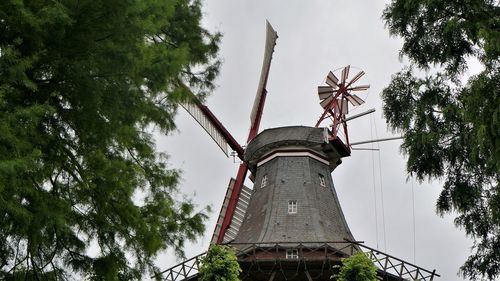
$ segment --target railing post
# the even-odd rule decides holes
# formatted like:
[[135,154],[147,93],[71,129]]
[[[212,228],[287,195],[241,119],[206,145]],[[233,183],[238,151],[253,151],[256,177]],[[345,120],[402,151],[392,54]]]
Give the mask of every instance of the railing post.
[[185,265],[186,266],[184,262],[182,265],[182,272],[184,279],[188,277],[187,276]]
[[252,257],[254,257],[251,259],[256,260],[256,244],[252,244],[252,253],[253,253]]
[[387,266],[389,257],[385,256],[385,259],[384,268],[383,268],[386,273],[387,271]]
[[[275,260],[278,260],[279,258],[279,245],[277,242],[275,245]],[[286,256],[286,251],[285,254]]]

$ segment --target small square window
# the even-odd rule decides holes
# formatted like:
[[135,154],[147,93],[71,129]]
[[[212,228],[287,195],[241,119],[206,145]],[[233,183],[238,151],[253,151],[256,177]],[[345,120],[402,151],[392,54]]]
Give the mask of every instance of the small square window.
[[288,212],[289,214],[293,214],[297,213],[297,200],[290,200],[288,203]]
[[265,187],[266,185],[267,187],[267,175],[265,175],[262,177],[261,184],[261,188]]
[[286,254],[286,259],[297,259],[299,258],[298,251],[297,249],[287,249]]
[[325,177],[321,174],[319,174],[319,182],[320,186],[326,187],[326,182]]

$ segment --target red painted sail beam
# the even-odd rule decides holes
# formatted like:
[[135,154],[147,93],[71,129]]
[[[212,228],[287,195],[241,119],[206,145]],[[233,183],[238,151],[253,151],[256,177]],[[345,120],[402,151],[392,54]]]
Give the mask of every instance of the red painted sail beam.
[[253,123],[253,125],[250,129],[250,131],[247,139],[247,143],[249,143],[258,133],[259,128],[263,111],[265,101],[267,94],[267,90],[263,89],[258,107],[256,116],[252,123]]
[[239,166],[234,186],[232,191],[230,197],[226,211],[220,230],[219,234],[217,238],[217,244],[222,244],[226,230],[228,229],[231,223],[236,207],[245,178],[248,170],[248,166],[247,162],[242,162]]

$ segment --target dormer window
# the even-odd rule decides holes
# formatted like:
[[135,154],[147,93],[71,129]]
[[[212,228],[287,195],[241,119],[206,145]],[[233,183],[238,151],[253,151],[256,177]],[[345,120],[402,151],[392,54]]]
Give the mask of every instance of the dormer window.
[[286,259],[297,259],[299,258],[298,251],[297,249],[287,249],[286,254]]
[[297,212],[297,200],[292,200],[288,201],[288,214],[296,214]]
[[326,187],[326,182],[325,177],[321,174],[319,174],[319,182],[320,186],[325,187]]
[[267,175],[264,175],[262,178],[261,183],[261,188],[265,187],[265,185],[266,187],[268,182]]

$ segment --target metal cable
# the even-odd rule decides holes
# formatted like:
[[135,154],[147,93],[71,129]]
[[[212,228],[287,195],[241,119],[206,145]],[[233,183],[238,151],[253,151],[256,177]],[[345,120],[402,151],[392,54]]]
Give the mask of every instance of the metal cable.
[[[383,236],[384,238],[384,251],[387,251],[386,233],[385,218],[384,196],[383,191],[382,167],[381,162],[381,158],[380,153],[378,154],[379,170],[380,189],[381,195],[382,215]],[[375,136],[378,140],[376,121],[373,115],[372,117],[374,122],[373,121],[375,132]],[[377,147],[380,152],[380,145],[381,144],[377,143]]]
[[413,225],[413,263],[416,263],[416,227],[415,210],[415,206],[414,187],[414,181],[412,176],[411,180],[412,194],[412,207]]
[[[375,213],[374,211],[375,217],[375,221],[376,241],[376,248],[379,249],[379,239],[378,232],[379,234],[378,227],[378,217],[377,196],[376,190],[375,175],[375,166],[374,153],[373,149],[371,153],[372,163],[372,173],[373,181],[372,179],[373,185],[373,191],[374,199]],[[370,138],[373,139],[373,130],[372,119],[370,119]],[[372,148],[374,147],[373,141],[371,144]]]

